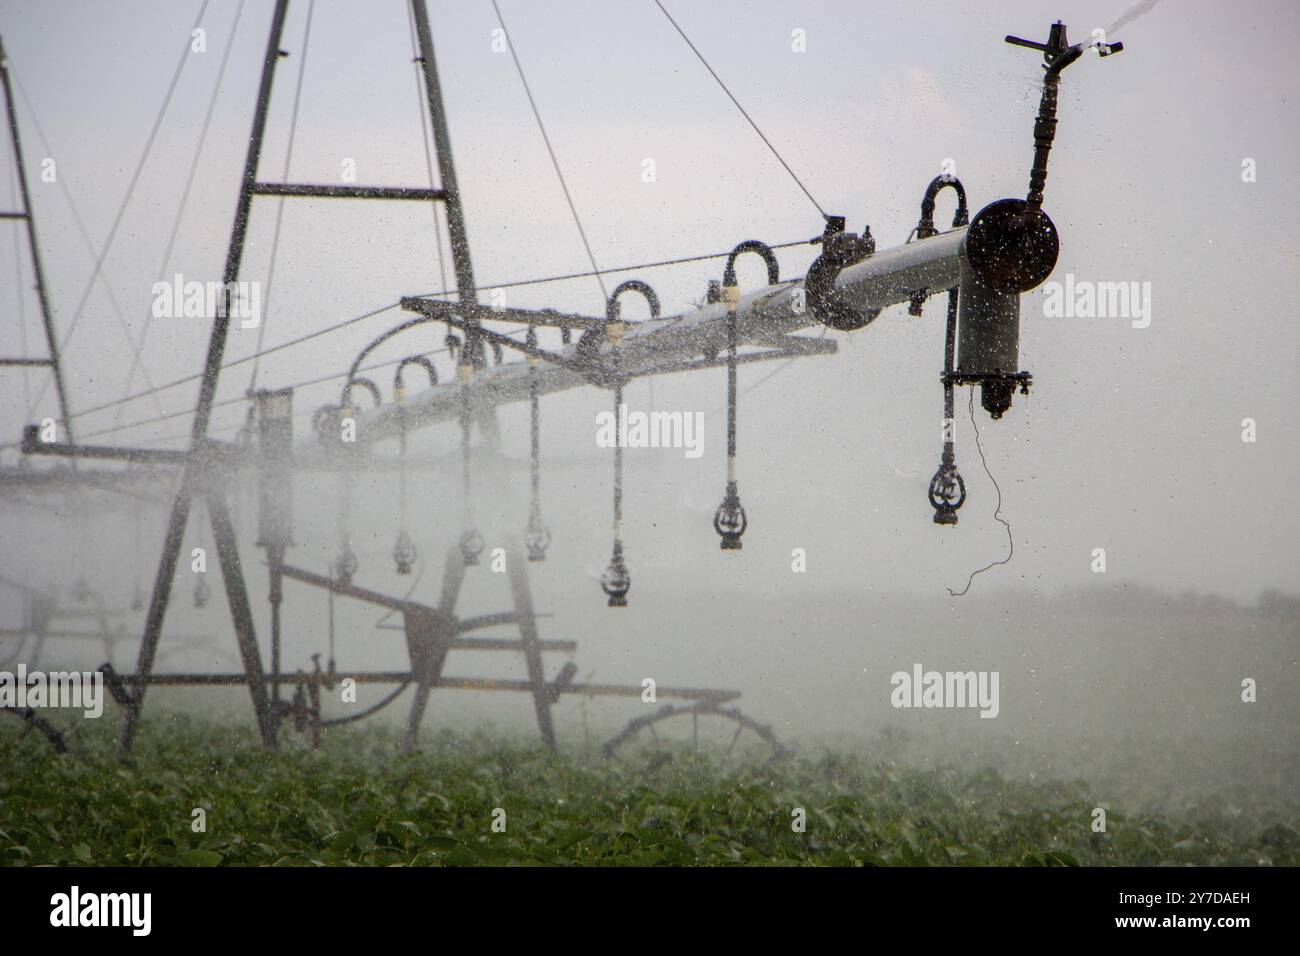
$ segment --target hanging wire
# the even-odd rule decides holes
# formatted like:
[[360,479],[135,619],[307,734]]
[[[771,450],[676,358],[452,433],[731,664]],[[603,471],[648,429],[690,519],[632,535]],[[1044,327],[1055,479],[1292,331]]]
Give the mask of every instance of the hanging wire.
[[[80,297],[67,330],[60,344],[61,349],[66,350],[82,316],[91,291],[99,278],[126,211],[153,146],[186,64],[191,56],[191,33],[201,25],[210,0],[202,0],[191,31],[185,37],[184,50],[172,76],[161,107],[154,121],[143,151],[125,190],[111,227]],[[27,420],[31,419],[52,377],[45,379],[26,415]]]
[[476,566],[484,546],[483,537],[474,526],[471,499],[472,492],[470,431],[471,425],[471,390],[474,373],[474,367],[467,348],[462,348],[457,368],[461,387],[461,406],[460,413],[463,503],[462,534],[459,543],[465,566]]
[[986,474],[994,485],[997,496],[997,503],[993,517],[1005,527],[1008,537],[1008,553],[1005,558],[990,563],[970,573],[965,587],[959,592],[948,589],[950,596],[963,596],[970,590],[974,577],[997,566],[1004,565],[1010,562],[1014,555],[1014,540],[1010,524],[1001,516],[1002,498],[1000,487],[990,471],[982,447],[978,425],[975,418],[973,401],[975,389],[973,385],[969,391],[968,408],[976,445]]
[[335,637],[335,596],[333,590],[327,590],[328,600],[328,650],[327,671],[332,675],[335,671],[335,648],[336,644]]
[[[335,564],[335,577],[343,584],[350,584],[359,566],[357,557],[352,547],[351,533],[353,474],[354,457],[345,454],[338,475],[338,528],[340,544],[339,554]],[[343,422],[353,418],[355,410],[351,402],[351,382],[344,390],[338,411],[340,428]],[[341,445],[341,449],[346,449],[347,445]]]
[[741,550],[741,538],[747,526],[747,519],[739,498],[736,465],[737,443],[737,370],[738,318],[739,290],[737,285],[724,285],[724,294],[728,315],[727,412],[727,480],[723,501],[714,515],[714,526],[721,539],[720,544],[721,550]]
[[393,556],[396,566],[396,570],[399,575],[410,575],[417,557],[416,547],[407,529],[407,443],[408,445],[405,399],[406,391],[401,372],[407,360],[403,360],[397,371],[394,386],[395,401],[398,407],[399,425],[399,458],[398,469],[399,491],[399,533],[394,547]]
[[930,504],[935,508],[934,523],[942,525],[955,525],[958,521],[957,513],[967,497],[964,481],[955,464],[954,386],[951,378],[954,368],[959,295],[959,288],[949,289],[945,339],[943,448],[940,467],[931,480],[929,491]]
[[[81,436],[87,439],[190,415],[194,412],[192,408],[184,408],[177,411],[130,423],[114,428],[107,428]],[[295,383],[287,387],[297,390],[347,377],[349,372],[338,372]],[[392,366],[405,359],[387,360],[364,366],[356,370],[359,373]],[[242,395],[225,399],[214,403],[213,408],[217,409],[247,402],[247,397]],[[449,347],[420,353],[418,357],[427,358],[453,351]],[[185,433],[161,437],[153,441],[159,442],[175,440],[189,436],[189,431]],[[504,334],[516,335],[525,330],[521,328]],[[17,443],[0,445],[0,448],[17,447]],[[300,415],[309,415],[313,412],[309,410],[298,413]]]
[[338,514],[340,545],[340,549],[335,568],[335,576],[343,584],[350,584],[359,566],[357,557],[352,547],[350,528],[352,505],[352,476],[350,468],[345,466],[339,472],[339,510]]
[[411,574],[416,556],[414,544],[407,530],[407,482],[406,469],[407,435],[404,416],[400,426],[399,439],[399,463],[398,467],[399,489],[399,533],[394,549],[394,557],[397,573],[401,575]]
[[630,589],[630,576],[624,560],[623,528],[623,511],[622,507],[624,464],[623,437],[620,427],[623,398],[623,384],[621,372],[620,351],[623,335],[623,325],[621,321],[615,320],[607,323],[606,332],[612,344],[611,362],[614,381],[614,411],[616,432],[613,495],[613,546],[611,560],[602,577],[602,588],[608,597],[608,607],[627,607],[627,594]]
[[[56,179],[71,213],[79,235],[92,260],[98,258],[100,251],[95,242],[91,237],[68,185],[68,177],[65,170]],[[17,72],[11,66],[10,76],[34,127],[49,156],[58,156],[59,152],[48,136]],[[127,342],[131,343],[131,333],[122,307],[114,290],[113,284],[106,275],[102,283],[113,315]],[[147,369],[143,374],[146,386],[153,387]],[[29,405],[34,408],[44,389],[35,399],[27,398]],[[155,401],[155,406],[161,409],[161,404]]]
[[491,0],[509,50],[554,168],[592,268],[592,275],[598,280],[603,300],[608,300],[608,295],[602,274],[597,264],[581,220],[532,93],[496,0]]
[[[621,318],[620,297],[626,292],[634,292],[646,298],[652,320],[660,316],[660,300],[650,285],[640,279],[632,279],[619,284],[607,301],[603,335],[611,343],[611,366],[607,382],[613,384],[614,396],[615,446],[614,505],[614,541],[612,559],[602,578],[602,588],[609,597],[609,607],[627,606],[626,595],[630,588],[630,578],[623,557],[623,525],[622,508],[623,486],[623,450],[626,438],[622,430],[625,379],[621,370],[621,353],[626,327]],[[595,333],[594,330],[588,330],[578,345],[580,351]]]
[[[165,281],[186,208],[189,199],[224,79],[245,4],[244,0],[240,0],[230,28],[230,35],[223,52],[214,86],[208,102],[199,137],[191,161],[176,213],[157,274],[159,283]],[[132,361],[122,390],[124,396],[129,393],[137,371],[141,369],[145,344],[152,327],[154,315],[151,308],[147,313],[142,331],[134,345]],[[124,401],[118,404],[114,424],[119,425],[126,405]],[[110,286],[105,278],[105,288]]]
[[[176,411],[103,429],[83,435],[84,440],[192,414],[193,408],[187,407]],[[334,330],[328,329],[309,334],[266,350],[263,355],[281,350]],[[347,377],[348,372],[341,372],[287,386],[297,388]],[[345,324],[351,325],[397,307],[397,302],[347,320]],[[246,394],[213,403],[213,409],[247,401]],[[200,375],[192,375],[163,386],[153,391],[158,391],[199,379]],[[113,407],[119,403],[111,402],[85,412],[73,414],[72,418]],[[225,365],[223,369],[239,365],[252,360],[255,356],[250,355]],[[394,364],[390,361],[377,365],[367,366],[365,370]]]
[[[959,523],[957,513],[966,499],[965,483],[955,464],[955,430],[953,381],[960,288],[955,286],[948,290],[943,381],[944,401],[943,451],[940,465],[929,485],[928,496],[934,511],[933,519],[935,524],[949,526]],[[927,187],[922,200],[920,218],[907,241],[929,239],[939,234],[934,222],[935,205],[938,194],[947,188],[953,190],[958,198],[951,227],[955,228],[970,224],[965,188],[959,180],[951,175],[941,175],[934,178]],[[920,290],[913,293],[908,313],[921,317],[928,290]]]
[[658,7],[726,94],[768,148],[823,218],[826,218],[826,213],[795,173],[722,80],[659,0],[653,0]]
[[736,482],[736,308],[729,308],[727,319],[727,493],[723,499],[723,504],[714,520],[719,526],[719,535],[723,536],[722,545],[724,550],[740,550],[740,537],[744,524],[744,511],[741,507]]
[[[540,496],[540,417],[539,374],[540,358],[531,352],[527,358],[529,370],[530,424],[530,468],[531,494],[529,518],[525,533],[525,542],[528,559],[535,562],[544,561],[551,539],[551,533],[542,519]],[[527,333],[526,344],[533,349],[537,346],[536,328],[530,324]]]

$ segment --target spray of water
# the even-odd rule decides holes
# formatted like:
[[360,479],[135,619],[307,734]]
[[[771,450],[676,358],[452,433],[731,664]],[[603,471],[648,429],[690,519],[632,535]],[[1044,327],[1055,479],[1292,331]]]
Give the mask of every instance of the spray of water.
[[1139,0],[1115,21],[1104,29],[1108,37],[1116,31],[1151,11],[1160,0]]

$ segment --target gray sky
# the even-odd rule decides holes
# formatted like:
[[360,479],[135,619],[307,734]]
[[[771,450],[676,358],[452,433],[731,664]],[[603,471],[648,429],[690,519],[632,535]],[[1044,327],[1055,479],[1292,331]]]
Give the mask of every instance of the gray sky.
[[[1103,61],[1090,57],[1067,72],[1045,203],[1063,238],[1055,279],[1151,282],[1152,321],[1044,318],[1037,292],[1024,297],[1021,358],[1037,385],[1000,423],[976,418],[1017,547],[1014,561],[977,579],[975,588],[1013,588],[1023,594],[1093,586],[1091,549],[1108,549],[1107,583],[1219,592],[1250,602],[1262,587],[1294,588],[1298,568],[1294,498],[1297,326],[1296,61],[1300,18],[1290,3],[1165,3],[1119,32],[1126,52]],[[840,354],[796,363],[741,400],[740,479],[752,525],[735,568],[722,568],[709,520],[723,489],[723,372],[657,380],[654,407],[709,412],[704,458],[687,462],[679,452],[629,453],[628,544],[636,589],[647,597],[722,579],[742,590],[911,592],[943,597],[973,569],[1004,555],[1005,538],[959,395],[958,461],[971,493],[956,530],[933,527],[924,489],[939,459],[943,301],[932,301],[919,321],[897,306],[860,334],[838,335]],[[881,248],[901,243],[915,223],[923,187],[951,156],[974,206],[1026,192],[1040,57],[1001,42],[1007,32],[1042,40],[1052,18],[1066,21],[1074,41],[1118,18],[1125,3],[674,3],[665,4],[827,211],[870,224]],[[819,233],[820,217],[650,1],[502,3],[502,11],[602,267],[724,250],[745,238],[782,242]],[[37,113],[18,109],[30,164],[51,155],[97,245],[106,236],[197,13],[198,3],[5,2],[0,17],[11,64]],[[508,54],[493,53],[491,4],[432,2],[430,12],[479,284],[587,269],[585,255]],[[359,183],[427,185],[404,4],[316,2],[290,179],[336,183],[343,160],[356,159]],[[428,209],[412,203],[289,203],[266,317],[267,346],[441,284]],[[105,274],[138,336],[237,4],[212,0],[204,20],[209,52],[191,57],[108,259]],[[217,279],[225,251],[271,4],[247,3],[177,246],[164,274]],[[594,445],[594,417],[609,398],[587,389],[546,402],[546,453],[570,464],[548,475],[546,511],[558,534],[554,583],[607,560],[609,461]],[[121,398],[132,351],[99,284],[65,354],[73,411]],[[58,185],[34,181],[34,201],[57,322],[64,336],[93,264]],[[266,358],[257,384],[272,388],[345,369],[354,352],[402,314],[393,311],[340,334]],[[143,361],[154,384],[199,371],[209,329],[202,319],[155,320]],[[261,171],[266,180],[282,175],[307,2],[292,3]],[[602,313],[599,286],[593,279],[510,290],[510,304]],[[672,312],[700,297],[720,262],[644,272]],[[257,201],[242,278],[265,280],[275,201]],[[21,371],[6,370],[0,439],[13,442],[27,418]],[[187,416],[92,439],[179,447]],[[41,349],[34,295],[25,296],[26,327],[7,319],[0,334],[2,353]],[[192,406],[193,384],[129,404],[123,424]],[[509,451],[526,455],[525,417],[519,407],[502,414]],[[0,274],[13,276],[17,227],[0,229]],[[334,383],[300,391],[299,411],[338,400]],[[240,395],[250,382],[248,363],[223,376],[219,398]],[[421,435],[417,448],[451,452],[457,435],[445,427]],[[118,425],[112,408],[75,420],[82,436]],[[386,565],[392,510],[375,506],[384,526],[368,560]],[[245,415],[241,404],[219,409],[213,431],[228,437]],[[233,331],[228,359],[255,351],[257,331]],[[812,250],[781,254],[784,275],[805,271]],[[809,549],[810,575],[789,574],[791,548]],[[442,333],[399,346],[381,358],[436,347]],[[741,370],[742,389],[771,372],[761,365]],[[6,278],[0,300],[13,317],[16,283]],[[1241,442],[1244,417],[1258,421],[1258,443]],[[651,390],[639,382],[628,401],[647,408]],[[1241,182],[1245,157],[1257,160],[1258,181]],[[806,30],[807,52],[791,51],[794,29]],[[656,161],[657,182],[642,182],[643,159]],[[757,286],[760,269],[748,262],[740,281]],[[513,513],[527,514],[522,475]],[[450,538],[426,529],[430,552]],[[54,411],[49,391],[36,416]]]

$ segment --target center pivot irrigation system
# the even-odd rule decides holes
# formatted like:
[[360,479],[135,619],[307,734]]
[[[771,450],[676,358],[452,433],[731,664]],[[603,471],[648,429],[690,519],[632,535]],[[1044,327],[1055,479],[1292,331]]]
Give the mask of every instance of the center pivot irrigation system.
[[[947,326],[942,381],[945,419],[952,422],[954,385],[979,386],[982,406],[996,420],[1009,409],[1014,392],[1028,393],[1032,376],[1019,368],[1019,297],[1048,278],[1058,257],[1058,232],[1042,208],[1061,72],[1091,48],[1104,57],[1121,49],[1120,43],[1069,45],[1064,24],[1053,23],[1046,44],[1007,36],[1007,42],[1042,52],[1044,73],[1027,197],[993,201],[970,219],[964,186],[952,176],[938,176],[926,189],[916,230],[905,244],[878,252],[868,226],[859,235],[845,230],[845,217],[824,215],[819,255],[803,278],[781,280],[773,248],[754,239],[738,244],[727,258],[722,280],[710,283],[706,304],[684,314],[663,317],[653,288],[638,279],[621,283],[609,296],[602,316],[479,305],[425,1],[410,0],[411,20],[440,179],[439,189],[273,183],[258,178],[258,166],[289,0],[276,0],[226,262],[222,306],[214,318],[187,450],[131,448],[46,440],[39,425],[26,427],[22,450],[30,454],[124,461],[180,469],[134,674],[103,667],[114,698],[124,709],[119,748],[130,749],[149,686],[248,686],[263,743],[274,748],[286,719],[318,742],[322,728],[366,717],[415,686],[403,747],[413,748],[430,692],[434,687],[531,692],[543,742],[557,747],[550,707],[564,694],[641,696],[641,686],[579,683],[571,661],[548,680],[542,653],[574,650],[573,642],[541,639],[528,578],[528,563],[544,560],[550,538],[540,507],[540,397],[584,385],[611,390],[617,415],[625,384],[640,377],[723,367],[727,369],[727,469],[724,494],[713,521],[723,550],[739,550],[748,525],[737,478],[737,366],[746,362],[834,353],[834,341],[791,334],[816,325],[847,333],[867,327],[886,307],[905,302],[918,317],[929,295],[947,292]],[[293,435],[293,388],[250,392],[249,425],[234,444],[214,441],[208,433],[253,200],[266,197],[431,201],[445,207],[458,301],[415,295],[400,302],[413,316],[367,344],[351,365],[338,404],[316,410],[312,437],[296,444]],[[397,441],[403,457],[411,431],[445,421],[459,422],[465,503],[462,533],[447,552],[439,601],[433,605],[358,586],[349,528],[353,477],[376,463],[364,451],[379,441]],[[496,407],[518,401],[531,406],[531,500],[525,532],[505,556],[513,610],[472,617],[456,615],[461,582],[485,548],[470,511],[471,429],[477,426],[483,446],[499,449]],[[285,580],[324,590],[333,599],[350,598],[402,615],[410,669],[394,672],[338,671],[332,653],[326,667],[286,674],[281,662],[281,610]],[[159,643],[191,504],[203,498],[219,558],[243,672],[154,673]],[[338,472],[340,555],[326,574],[288,564],[293,538],[294,474],[322,468]],[[258,540],[269,571],[271,668],[263,666],[227,496],[233,478],[245,469],[255,472],[259,487]],[[456,381],[442,383],[426,352],[398,363],[391,402],[385,404],[375,382],[360,375],[366,356],[395,336],[431,325],[446,327],[445,343],[457,367]],[[781,750],[770,730],[729,705],[737,691],[659,687],[658,694],[677,702],[634,720],[605,746],[610,753],[632,735],[674,715],[721,717]],[[513,681],[445,675],[449,651],[462,649],[522,652],[528,678]],[[614,448],[613,548],[601,585],[611,607],[626,606],[630,585],[622,528],[622,442]],[[928,493],[937,525],[954,525],[966,496],[949,427]],[[322,716],[321,694],[346,676],[359,684],[396,685],[396,690],[359,713],[331,720]],[[764,258],[768,285],[742,294],[736,279],[736,259],[751,252]],[[950,230],[934,224],[936,196],[946,187],[955,190],[958,207]],[[649,301],[651,319],[632,323],[620,318],[620,301],[630,291]],[[412,540],[402,528],[393,553],[397,574],[409,574],[417,558]],[[431,387],[408,398],[403,375],[416,366],[427,375]],[[519,638],[474,636],[474,632],[505,625],[518,626]],[[524,324],[524,341],[490,328],[492,323]],[[60,401],[63,387],[53,333],[49,338]],[[540,340],[559,329],[559,341],[548,349]],[[521,353],[524,361],[503,362],[505,349]],[[355,399],[364,392],[373,407],[362,410]],[[405,518],[405,480],[399,501]]]

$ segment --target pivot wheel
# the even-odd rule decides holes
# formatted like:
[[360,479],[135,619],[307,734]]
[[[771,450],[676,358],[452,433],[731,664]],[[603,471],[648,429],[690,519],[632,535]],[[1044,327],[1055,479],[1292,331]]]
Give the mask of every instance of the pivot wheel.
[[648,755],[651,770],[671,761],[675,753],[698,753],[716,757],[726,764],[756,759],[766,764],[788,755],[790,751],[778,740],[769,725],[759,723],[736,708],[702,702],[694,704],[666,704],[657,711],[633,719],[602,747],[605,756],[629,763],[637,755]]

